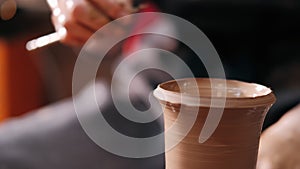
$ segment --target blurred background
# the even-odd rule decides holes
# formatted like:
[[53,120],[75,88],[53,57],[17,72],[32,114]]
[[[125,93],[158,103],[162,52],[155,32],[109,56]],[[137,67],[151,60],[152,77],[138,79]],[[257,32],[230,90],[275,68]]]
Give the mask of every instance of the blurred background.
[[[215,46],[223,62],[225,69],[228,78],[260,83],[272,88],[279,99],[271,112],[274,116],[267,116],[265,127],[271,124],[293,105],[299,102],[300,94],[300,14],[300,0],[251,0],[247,1],[229,0],[209,0],[195,1],[191,0],[183,5],[181,1],[174,1],[172,7],[162,4],[162,8],[166,11],[183,17],[198,26],[209,38]],[[41,0],[0,0],[0,117],[0,121],[9,119],[54,102],[71,96],[71,84],[73,67],[77,56],[77,50],[59,43],[50,45],[31,52],[26,51],[25,44],[29,40],[54,31],[51,21],[51,13],[45,1]],[[203,73],[201,69],[196,69],[195,74],[199,76]],[[192,62],[193,67],[197,67],[198,62]]]
[[25,48],[26,42],[32,39],[54,31],[51,21],[51,12],[47,5],[46,1],[38,0],[34,1],[30,0],[1,0],[0,3],[0,87],[0,121],[13,117],[15,117],[61,99],[71,96],[71,84],[73,67],[77,54],[71,48],[58,43],[34,51],[28,52]]

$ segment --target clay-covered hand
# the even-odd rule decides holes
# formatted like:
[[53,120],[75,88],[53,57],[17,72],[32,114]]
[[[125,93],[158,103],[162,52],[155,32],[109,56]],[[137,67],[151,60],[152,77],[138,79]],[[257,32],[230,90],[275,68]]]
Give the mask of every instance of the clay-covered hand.
[[61,40],[63,43],[68,44],[74,46],[80,46],[84,44],[92,34],[96,32],[100,28],[104,25],[113,20],[131,13],[131,0],[63,0],[62,2],[67,4],[57,4],[57,6],[52,7],[52,20],[55,27],[58,32],[60,28],[65,28],[65,34]]
[[300,120],[300,105],[299,105],[293,109],[286,114],[276,123],[265,131],[261,136],[259,152],[258,158],[257,169],[300,169],[300,126],[299,128]]

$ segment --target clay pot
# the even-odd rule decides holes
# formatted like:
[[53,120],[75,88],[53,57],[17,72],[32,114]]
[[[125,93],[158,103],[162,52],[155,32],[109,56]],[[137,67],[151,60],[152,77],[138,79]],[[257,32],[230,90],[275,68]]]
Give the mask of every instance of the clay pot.
[[269,88],[258,84],[248,83],[232,80],[213,79],[203,78],[198,78],[194,79],[183,79],[166,82],[159,85],[154,94],[163,107],[165,124],[166,160],[166,169],[255,169],[257,158],[259,139],[264,118],[268,110],[275,101],[275,96]]

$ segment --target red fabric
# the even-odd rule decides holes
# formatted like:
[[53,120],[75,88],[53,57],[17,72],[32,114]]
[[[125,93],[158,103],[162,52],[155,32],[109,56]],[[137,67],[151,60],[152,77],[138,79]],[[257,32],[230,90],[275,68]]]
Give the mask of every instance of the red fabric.
[[[123,56],[127,56],[134,52],[135,52],[135,47],[139,44],[141,43],[143,35],[135,35],[131,37],[126,40],[123,46]],[[150,24],[151,25],[153,20],[158,19],[154,16],[150,16],[152,17],[139,17],[133,30],[132,33],[135,34],[135,32],[137,32],[147,28]],[[141,9],[139,12],[139,13],[148,12],[157,12],[159,11],[156,5],[152,3],[148,3],[145,8]]]

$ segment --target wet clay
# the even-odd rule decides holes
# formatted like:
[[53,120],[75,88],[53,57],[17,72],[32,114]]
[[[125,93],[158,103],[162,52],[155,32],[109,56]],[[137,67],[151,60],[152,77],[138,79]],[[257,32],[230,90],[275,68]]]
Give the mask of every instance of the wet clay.
[[[197,83],[189,84],[190,79],[182,79],[177,82],[171,81],[160,85],[156,91],[161,92],[154,94],[159,100],[163,107],[165,123],[165,130],[175,123],[183,127],[187,123],[183,120],[178,120],[178,115],[180,111],[189,114],[190,110],[197,108],[198,112],[195,123],[192,128],[180,143],[166,153],[166,169],[255,169],[257,157],[259,139],[264,118],[268,110],[275,100],[275,97],[270,89],[260,85],[236,81],[215,79],[213,86],[222,86],[217,83],[226,84],[226,95],[216,92],[216,95],[212,95],[210,84],[212,79],[196,79]],[[209,139],[203,143],[199,143],[199,136],[207,117],[209,110],[213,113],[220,110],[224,111],[221,119],[216,129]],[[187,133],[181,132],[180,127],[176,130],[171,132],[172,137],[168,137],[165,144],[179,138]],[[210,104],[211,98],[220,99],[226,97],[226,103],[224,107],[216,105],[212,106]],[[169,97],[183,97],[180,93],[184,93],[190,97],[188,101]],[[194,97],[200,97],[200,103],[193,102],[191,105],[187,103]],[[192,91],[198,89],[198,95]]]

